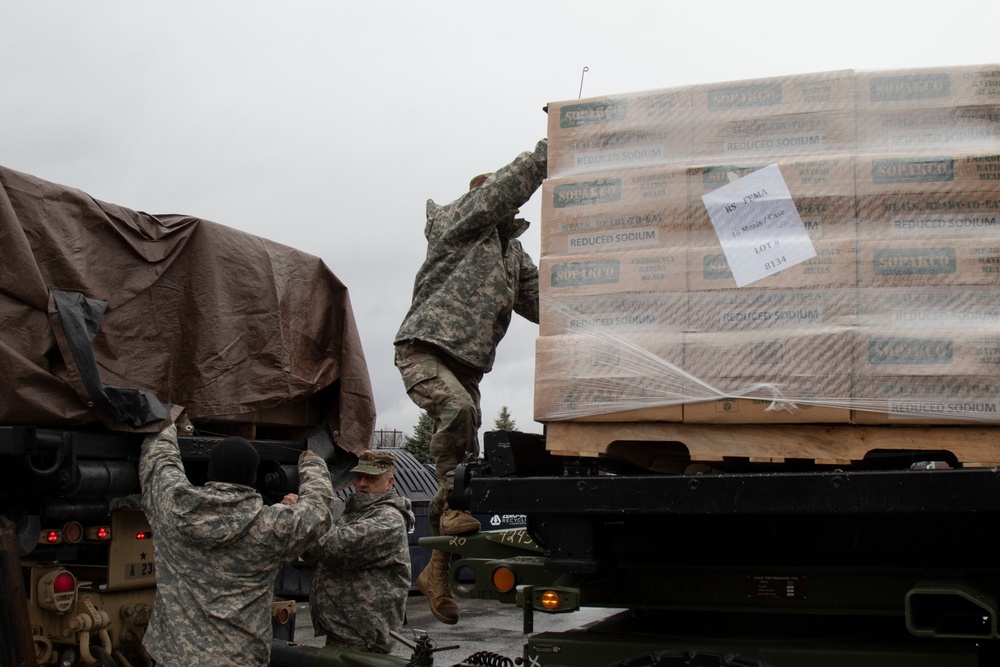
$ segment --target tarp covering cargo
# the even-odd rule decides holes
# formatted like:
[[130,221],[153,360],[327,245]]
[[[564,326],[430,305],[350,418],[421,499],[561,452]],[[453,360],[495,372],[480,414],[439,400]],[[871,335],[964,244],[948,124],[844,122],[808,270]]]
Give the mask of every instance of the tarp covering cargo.
[[347,289],[318,257],[193,216],[151,215],[93,199],[85,193],[0,166],[0,245],[3,263],[0,280],[0,424],[63,425],[101,424],[115,430],[153,432],[182,413],[191,419],[246,413],[308,398],[321,391],[335,393],[327,424],[335,443],[354,453],[368,448],[376,417],[368,372]]

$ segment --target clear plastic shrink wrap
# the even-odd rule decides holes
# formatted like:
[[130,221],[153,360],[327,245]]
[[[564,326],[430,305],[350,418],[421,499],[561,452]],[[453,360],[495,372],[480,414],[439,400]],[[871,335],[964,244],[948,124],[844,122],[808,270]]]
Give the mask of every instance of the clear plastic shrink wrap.
[[[978,424],[1000,420],[1000,64],[901,71],[841,71],[696,86],[549,103],[549,175],[542,188],[541,324],[536,353],[535,419],[542,422],[569,420],[761,423]],[[790,226],[769,224],[778,214],[766,215],[764,242],[735,255],[703,198],[761,173],[774,164],[787,191],[788,211],[770,186],[755,191],[762,199],[745,205],[743,230],[757,224],[759,211],[789,212]],[[789,259],[773,249],[790,247],[795,234],[805,237],[812,255]],[[757,249],[768,247],[751,279],[737,280]]]

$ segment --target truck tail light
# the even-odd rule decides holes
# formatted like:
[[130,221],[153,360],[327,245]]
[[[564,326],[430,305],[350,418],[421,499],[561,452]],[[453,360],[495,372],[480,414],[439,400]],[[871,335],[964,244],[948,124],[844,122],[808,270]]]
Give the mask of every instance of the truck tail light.
[[74,576],[67,571],[62,571],[53,579],[52,588],[55,593],[61,594],[75,591],[76,580]]
[[37,587],[38,599],[38,606],[59,613],[64,613],[72,607],[75,600],[77,581],[73,574],[61,568],[51,570],[39,579]]
[[47,529],[41,531],[38,541],[38,544],[45,545],[54,545],[63,543],[62,531],[57,529]]
[[110,540],[112,532],[109,526],[94,526],[86,528],[86,540],[91,541],[98,542]]

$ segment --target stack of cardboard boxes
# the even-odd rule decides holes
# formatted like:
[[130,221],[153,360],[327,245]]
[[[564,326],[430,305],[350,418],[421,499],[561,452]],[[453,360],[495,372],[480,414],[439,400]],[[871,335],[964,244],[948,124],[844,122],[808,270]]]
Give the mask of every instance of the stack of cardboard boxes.
[[[927,70],[864,72],[843,71],[681,88],[549,104],[549,175],[542,188],[541,325],[536,353],[535,419],[539,421],[655,421],[705,423],[939,423],[980,424],[1000,421],[1000,95],[1000,64]],[[702,196],[776,163],[816,254],[739,288]]]

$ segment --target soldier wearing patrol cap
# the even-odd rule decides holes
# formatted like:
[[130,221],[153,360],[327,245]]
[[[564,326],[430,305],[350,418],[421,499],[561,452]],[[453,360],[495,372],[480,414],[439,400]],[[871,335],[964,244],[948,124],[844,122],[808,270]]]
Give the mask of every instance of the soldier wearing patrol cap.
[[[367,450],[359,456],[358,464],[350,471],[354,473],[360,473],[373,476],[379,476],[387,472],[394,472],[395,456],[392,452],[388,451]],[[394,483],[394,475],[386,479],[387,484],[391,479]]]
[[408,536],[415,523],[410,500],[397,494],[394,488],[394,456],[392,452],[369,450],[362,453],[355,468],[355,491],[348,499],[343,513],[331,529],[305,554],[304,559],[316,565],[310,592],[310,608],[316,637],[326,634],[326,644],[375,653],[390,653],[393,641],[389,631],[399,631],[403,624],[406,602],[411,582]]

